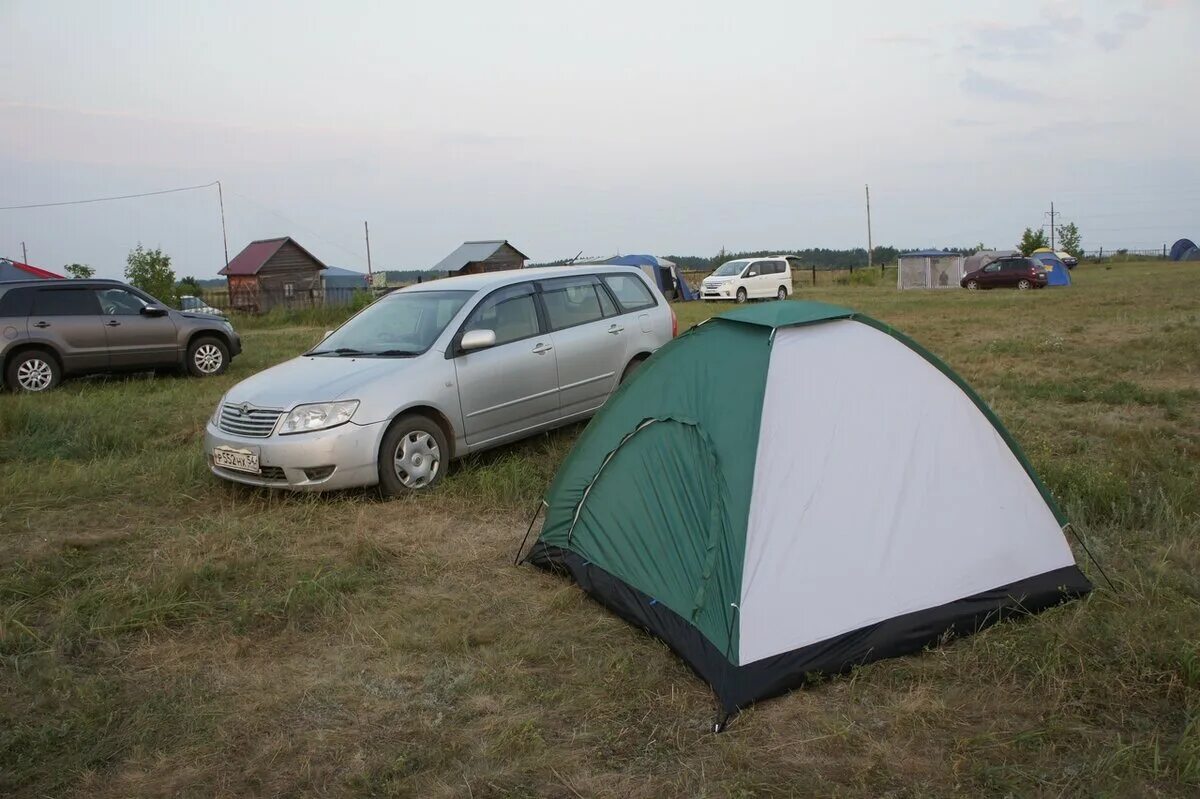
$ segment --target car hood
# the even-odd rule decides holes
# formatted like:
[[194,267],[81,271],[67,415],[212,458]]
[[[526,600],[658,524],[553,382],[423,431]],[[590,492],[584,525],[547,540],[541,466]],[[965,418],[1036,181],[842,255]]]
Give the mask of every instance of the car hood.
[[196,311],[178,311],[179,316],[187,319],[205,321],[225,321],[225,317],[217,311],[212,313]]
[[710,275],[705,277],[702,282],[707,283],[721,283],[728,282],[737,278],[737,275],[727,276],[718,276]]
[[300,404],[347,399],[363,399],[359,394],[372,382],[381,378],[392,378],[411,368],[414,358],[366,358],[323,356],[300,356],[265,370],[235,385],[226,396],[225,401],[231,403],[249,403],[261,408],[290,409]]

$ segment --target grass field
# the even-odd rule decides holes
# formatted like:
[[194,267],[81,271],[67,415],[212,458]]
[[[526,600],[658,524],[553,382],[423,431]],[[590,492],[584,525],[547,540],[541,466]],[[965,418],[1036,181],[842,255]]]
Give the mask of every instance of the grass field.
[[[1078,267],[1073,288],[1030,293],[906,292],[889,285],[803,286],[796,294],[849,305],[892,323],[940,355],[977,388],[1019,440],[1117,586],[1112,592],[1077,550],[1098,589],[1090,598],[917,656],[884,661],[752,708],[719,737],[707,732],[716,707],[708,690],[665,647],[607,613],[567,582],[511,562],[529,517],[578,427],[458,462],[437,494],[387,503],[366,491],[330,496],[288,496],[240,489],[212,479],[201,461],[202,426],[229,385],[316,342],[320,326],[247,331],[245,355],[219,379],[143,378],[73,381],[46,397],[0,396],[0,795],[114,797],[219,795],[661,797],[1027,795],[1196,796],[1200,786],[1200,263]],[[719,309],[694,303],[678,310],[684,327]],[[971,475],[946,475],[946,490],[973,491]]]

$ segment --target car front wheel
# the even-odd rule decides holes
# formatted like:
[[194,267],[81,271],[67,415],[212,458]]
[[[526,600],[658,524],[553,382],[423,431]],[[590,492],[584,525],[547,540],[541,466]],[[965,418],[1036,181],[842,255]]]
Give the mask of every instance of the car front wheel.
[[403,417],[394,424],[385,435],[380,449],[378,466],[381,490],[386,496],[397,497],[412,492],[429,490],[441,481],[449,456],[449,448],[445,434],[437,423],[425,416],[415,414]]
[[1032,287],[1032,283],[1027,279],[1021,279],[1016,286],[1020,290],[1027,290]]
[[748,296],[746,290],[743,288],[738,288],[736,295],[736,302],[739,304],[743,304],[747,302],[747,298]]
[[973,291],[979,289],[979,282],[975,280],[971,280],[966,283],[966,288]]
[[39,392],[48,390],[58,385],[61,380],[61,370],[56,359],[50,353],[40,350],[30,350],[19,354],[12,359],[5,374],[5,382],[13,391],[32,392]]
[[195,339],[189,346],[186,357],[186,367],[190,375],[197,377],[207,377],[219,375],[225,372],[228,366],[229,358],[228,349],[224,342],[214,337],[203,337]]

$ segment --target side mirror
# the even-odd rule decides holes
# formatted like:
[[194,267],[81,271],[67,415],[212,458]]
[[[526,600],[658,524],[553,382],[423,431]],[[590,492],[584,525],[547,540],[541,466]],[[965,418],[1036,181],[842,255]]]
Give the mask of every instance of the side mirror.
[[462,337],[460,344],[461,349],[465,351],[472,351],[491,347],[496,344],[496,336],[494,331],[489,329],[477,329],[466,332]]
[[329,337],[334,331],[332,330],[325,330],[321,338],[321,341],[323,341]]
[[146,305],[141,310],[142,314],[149,317],[162,317],[167,315],[168,311],[165,307],[157,305]]
[[751,271],[747,273],[747,277],[753,277],[757,276],[758,273],[754,271]]

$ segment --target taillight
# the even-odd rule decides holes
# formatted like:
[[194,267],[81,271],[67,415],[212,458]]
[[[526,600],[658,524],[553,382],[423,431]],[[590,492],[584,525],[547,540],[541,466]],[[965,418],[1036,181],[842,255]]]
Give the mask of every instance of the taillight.
[[672,329],[672,338],[676,337],[678,333],[678,320],[673,307],[670,310],[671,315]]

